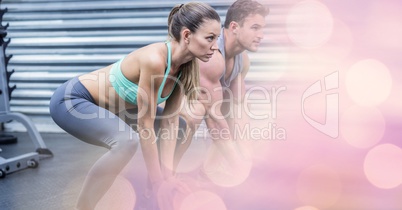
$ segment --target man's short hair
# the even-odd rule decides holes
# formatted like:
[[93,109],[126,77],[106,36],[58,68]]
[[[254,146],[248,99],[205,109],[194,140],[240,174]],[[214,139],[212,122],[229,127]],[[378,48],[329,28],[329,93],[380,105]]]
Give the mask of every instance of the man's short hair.
[[253,15],[258,14],[264,17],[266,17],[267,16],[269,12],[269,8],[263,5],[256,1],[250,0],[238,0],[232,4],[229,8],[227,12],[225,22],[223,27],[228,28],[231,22],[233,21],[237,22],[242,26],[246,17],[250,15]]

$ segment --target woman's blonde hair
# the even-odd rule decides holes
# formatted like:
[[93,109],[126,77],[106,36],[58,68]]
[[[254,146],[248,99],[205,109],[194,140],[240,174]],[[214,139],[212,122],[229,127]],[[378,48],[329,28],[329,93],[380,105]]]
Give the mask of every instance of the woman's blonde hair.
[[[170,38],[180,42],[182,28],[184,27],[188,29],[193,33],[197,31],[200,26],[207,20],[215,20],[220,22],[220,18],[216,11],[212,7],[207,4],[198,2],[191,2],[189,3],[176,5],[171,11],[168,18],[168,33]],[[199,86],[199,69],[198,62],[196,58],[186,63],[181,65],[181,76],[180,80],[184,88],[185,94],[187,96],[187,100],[190,102],[197,99],[198,92],[197,89]]]

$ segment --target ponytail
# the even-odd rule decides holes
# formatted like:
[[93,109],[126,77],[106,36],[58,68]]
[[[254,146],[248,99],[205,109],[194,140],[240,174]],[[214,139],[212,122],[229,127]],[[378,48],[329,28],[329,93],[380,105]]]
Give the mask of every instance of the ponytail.
[[180,80],[183,85],[184,90],[187,97],[187,102],[188,100],[190,105],[192,101],[193,101],[197,99],[198,95],[198,89],[200,84],[199,67],[197,58],[192,60],[182,65],[181,68],[182,75]]
[[179,4],[175,6],[174,6],[171,11],[168,17],[168,32],[170,37],[174,37],[172,33],[172,22],[175,14],[178,13],[178,12],[183,5],[184,4]]

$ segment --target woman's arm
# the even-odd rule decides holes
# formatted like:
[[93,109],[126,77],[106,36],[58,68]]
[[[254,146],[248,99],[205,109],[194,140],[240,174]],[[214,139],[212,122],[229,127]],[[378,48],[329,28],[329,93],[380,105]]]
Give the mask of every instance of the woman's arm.
[[174,168],[174,154],[176,147],[178,132],[185,132],[183,131],[179,131],[179,112],[180,112],[183,99],[184,92],[182,89],[181,85],[177,84],[172,94],[167,101],[163,113],[163,118],[161,119],[160,130],[160,145],[161,165],[163,173],[165,178],[168,178],[174,175],[173,166]]
[[155,79],[155,75],[161,74],[161,69],[163,69],[164,65],[157,62],[156,59],[152,59],[152,62],[143,61],[141,66],[140,73],[139,86],[137,95],[138,115],[138,131],[140,138],[141,147],[144,159],[151,183],[157,183],[163,181],[163,177],[160,166],[159,159],[158,151],[156,141],[156,135],[154,129],[154,122],[156,113],[157,105],[157,94],[159,86],[161,83],[160,81]]

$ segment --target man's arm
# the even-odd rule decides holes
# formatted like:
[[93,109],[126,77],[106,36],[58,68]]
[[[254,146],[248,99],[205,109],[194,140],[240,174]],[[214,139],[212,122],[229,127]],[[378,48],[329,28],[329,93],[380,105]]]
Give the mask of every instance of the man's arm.
[[[222,87],[220,81],[221,76],[223,75],[225,66],[224,59],[220,53],[216,53],[211,60],[207,63],[200,63],[200,70],[201,74],[200,81],[200,92],[198,101],[204,106],[205,114],[205,120],[210,133],[213,140],[223,139],[228,140],[230,139],[230,134],[226,135],[223,133],[229,131],[228,125],[221,111],[221,108],[223,100],[223,94]],[[212,131],[218,131],[216,132],[210,132]]]
[[216,152],[220,154],[211,154],[205,162],[205,165],[217,164],[216,159],[223,156],[228,162],[232,168],[236,168],[239,161],[239,156],[233,143],[230,133],[229,126],[225,119],[227,116],[222,115],[221,109],[223,101],[222,87],[220,81],[220,79],[223,74],[225,63],[224,59],[220,53],[216,53],[208,63],[200,64],[201,78],[201,87],[199,101],[204,105],[205,113],[206,111],[205,118],[206,124],[209,130],[210,135],[217,149]]
[[[226,119],[230,128],[230,132],[233,139],[238,143],[239,149],[244,157],[247,159],[250,158],[251,152],[251,148],[248,142],[249,138],[245,139],[241,139],[243,132],[249,130],[246,126],[250,126],[250,122],[249,113],[246,112],[246,108],[245,93],[246,93],[245,86],[245,78],[249,70],[250,62],[247,53],[243,51],[243,67],[241,72],[231,83],[229,87],[230,93],[225,92],[224,96],[224,100],[230,102],[225,104],[224,108],[223,106],[224,113],[228,115]],[[251,134],[246,133],[246,137]]]

